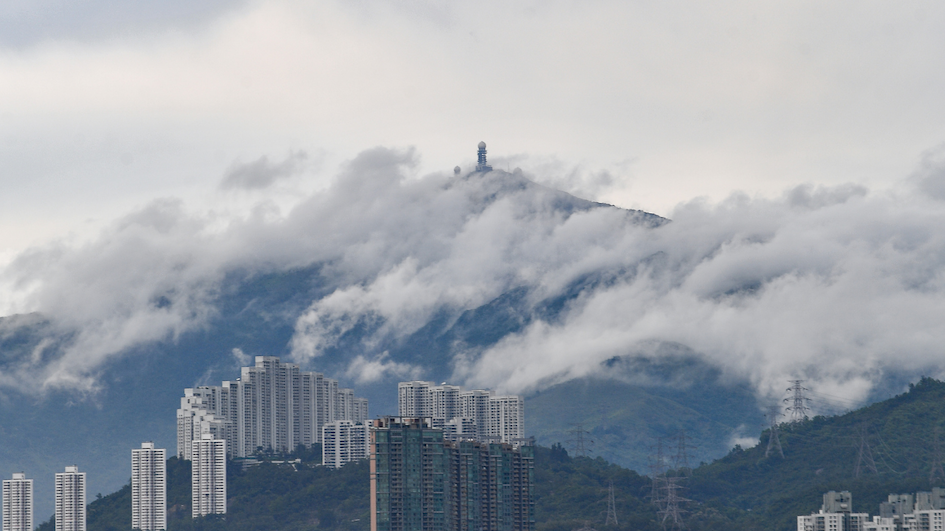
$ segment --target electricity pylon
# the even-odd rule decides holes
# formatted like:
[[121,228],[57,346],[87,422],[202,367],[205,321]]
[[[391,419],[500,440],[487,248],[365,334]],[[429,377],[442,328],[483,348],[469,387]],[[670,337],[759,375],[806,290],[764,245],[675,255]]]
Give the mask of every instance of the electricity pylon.
[[678,477],[664,477],[663,486],[663,503],[661,508],[658,512],[661,520],[661,525],[665,531],[676,531],[684,529],[683,514],[686,512],[682,506],[689,500],[680,496],[678,491],[683,488],[679,483],[682,478]]
[[798,422],[808,418],[807,413],[811,410],[808,406],[810,399],[806,396],[807,388],[802,387],[803,380],[790,380],[791,386],[787,390],[791,395],[783,400],[783,402],[792,404],[784,409],[790,414],[790,422]]
[[765,455],[766,458],[770,456],[772,452],[776,449],[781,458],[784,458],[782,447],[779,439],[778,428],[778,419],[780,415],[780,409],[776,406],[772,406],[767,415],[769,422],[769,439]]
[[689,449],[695,449],[695,446],[689,445],[687,442],[687,438],[684,430],[680,430],[676,438],[677,440],[677,452],[673,459],[673,467],[678,475],[684,475],[691,476],[691,468],[689,462]]
[[610,525],[617,526],[618,522],[616,514],[616,508],[613,481],[610,481],[609,487],[608,498],[608,506],[606,518],[605,525]]
[[867,469],[875,474],[879,474],[871,452],[867,437],[867,429],[865,424],[860,426],[860,433],[857,459],[854,470],[854,477],[859,478],[861,470],[861,464],[865,466]]
[[570,447],[572,451],[572,455],[576,457],[579,456],[586,457],[594,441],[584,436],[590,434],[584,428],[582,424],[578,423],[572,425],[572,429],[567,432],[571,437],[568,441]]

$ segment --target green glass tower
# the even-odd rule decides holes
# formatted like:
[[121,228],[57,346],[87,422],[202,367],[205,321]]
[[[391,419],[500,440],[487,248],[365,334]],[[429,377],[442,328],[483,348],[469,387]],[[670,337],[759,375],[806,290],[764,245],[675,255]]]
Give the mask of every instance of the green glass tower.
[[534,509],[534,450],[532,446],[518,446],[469,440],[445,441],[441,430],[432,428],[430,419],[388,417],[375,420],[371,435],[371,531],[533,531],[535,526]]
[[533,487],[534,465],[534,448],[530,446],[515,447],[507,444],[470,441],[446,442],[450,459],[448,501],[450,531],[530,531],[534,529],[534,492]]
[[371,531],[444,531],[448,529],[446,516],[447,502],[446,494],[448,457],[441,430],[430,428],[429,419],[387,417],[374,421],[374,428],[371,433],[372,451],[370,464],[371,482]]

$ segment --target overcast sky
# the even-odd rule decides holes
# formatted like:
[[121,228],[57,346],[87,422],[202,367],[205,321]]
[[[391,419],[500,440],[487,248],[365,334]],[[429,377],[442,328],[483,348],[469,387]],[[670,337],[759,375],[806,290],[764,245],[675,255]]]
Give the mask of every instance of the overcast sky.
[[[797,183],[834,184],[852,182],[874,189],[892,186],[916,170],[924,153],[945,143],[945,5],[939,2],[821,2],[547,1],[220,1],[11,0],[0,6],[0,258],[6,262],[24,247],[53,238],[86,238],[112,219],[157,197],[180,197],[192,209],[238,210],[254,203],[253,189],[269,187],[267,199],[287,205],[327,183],[342,162],[371,146],[414,147],[420,159],[416,175],[473,164],[476,142],[486,140],[495,166],[520,167],[579,195],[667,215],[675,205],[702,195],[717,201],[738,190],[770,197]],[[279,169],[261,181],[232,171],[253,163]]]
[[[664,340],[684,344],[753,383],[762,394],[778,395],[784,378],[804,375],[835,394],[862,401],[884,371],[940,369],[945,313],[945,4],[929,2],[635,2],[603,0],[522,2],[224,1],[11,0],[0,5],[0,315],[38,311],[77,335],[60,364],[0,374],[0,386],[31,382],[94,390],[94,369],[129,346],[191,329],[212,313],[212,295],[228,267],[284,269],[328,259],[347,268],[335,294],[313,303],[297,323],[292,355],[310,361],[335,330],[371,315],[385,316],[384,334],[410,334],[441,306],[472,309],[519,283],[552,294],[580,275],[662,255],[666,268],[582,295],[559,323],[537,322],[473,359],[455,358],[456,376],[469,382],[517,391],[595,371],[601,360]],[[581,197],[670,216],[674,223],[653,233],[625,227],[612,209],[566,220],[539,198],[511,195],[485,207],[487,181],[456,181],[451,168],[472,169],[478,141],[487,141],[492,164]],[[382,354],[354,360],[349,376],[364,379],[417,372]]]

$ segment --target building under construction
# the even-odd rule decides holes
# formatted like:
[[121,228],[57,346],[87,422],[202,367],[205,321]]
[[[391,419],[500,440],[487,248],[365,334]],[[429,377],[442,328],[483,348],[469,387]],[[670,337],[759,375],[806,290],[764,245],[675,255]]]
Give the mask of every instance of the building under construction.
[[445,441],[442,430],[432,427],[431,418],[384,417],[373,422],[370,466],[371,482],[371,531],[532,531],[535,525],[534,510],[534,447],[468,440]]

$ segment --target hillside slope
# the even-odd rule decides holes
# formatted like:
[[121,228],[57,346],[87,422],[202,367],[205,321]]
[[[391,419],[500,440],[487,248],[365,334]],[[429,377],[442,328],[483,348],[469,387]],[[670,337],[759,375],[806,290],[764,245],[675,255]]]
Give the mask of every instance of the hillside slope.
[[[851,490],[855,510],[875,514],[888,493],[910,493],[945,485],[945,476],[930,478],[936,429],[945,434],[945,382],[923,378],[904,394],[846,414],[779,426],[784,455],[765,457],[766,443],[747,449],[736,447],[727,456],[693,470],[691,479],[683,480],[686,498],[693,500],[683,506],[687,527],[695,531],[790,531],[796,527],[796,516],[816,511],[826,490]],[[225,522],[212,519],[189,519],[189,463],[169,460],[171,531],[198,529],[259,530],[277,528],[299,530],[338,529],[364,530],[368,516],[367,468],[364,463],[347,466],[338,471],[309,466],[265,465],[242,472],[232,468],[228,487],[230,512]],[[560,444],[536,448],[536,518],[538,531],[568,531],[588,525],[595,529],[649,531],[661,529],[656,508],[650,501],[651,483],[647,477],[599,458],[571,457]],[[130,520],[128,487],[92,502],[89,507],[89,531],[104,531],[123,529],[121,522]],[[876,473],[863,466],[858,479],[853,472],[862,436],[869,446],[876,465]],[[613,485],[619,525],[605,526],[608,488]],[[47,531],[49,521],[40,530]]]

